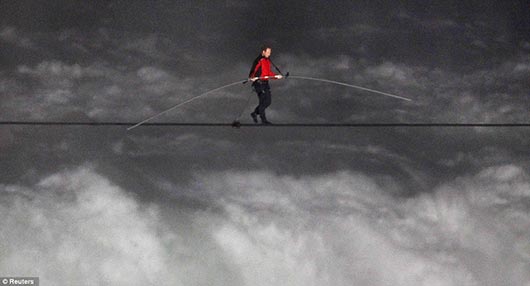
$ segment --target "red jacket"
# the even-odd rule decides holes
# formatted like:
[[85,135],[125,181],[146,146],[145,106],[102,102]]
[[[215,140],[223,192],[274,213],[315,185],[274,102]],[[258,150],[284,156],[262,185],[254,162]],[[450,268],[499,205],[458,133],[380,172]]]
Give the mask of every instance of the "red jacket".
[[[264,57],[260,55],[255,60],[249,74],[249,78],[260,77],[264,77],[266,76],[273,77],[276,75],[271,69],[271,64],[270,59]],[[262,79],[265,80],[267,79]]]

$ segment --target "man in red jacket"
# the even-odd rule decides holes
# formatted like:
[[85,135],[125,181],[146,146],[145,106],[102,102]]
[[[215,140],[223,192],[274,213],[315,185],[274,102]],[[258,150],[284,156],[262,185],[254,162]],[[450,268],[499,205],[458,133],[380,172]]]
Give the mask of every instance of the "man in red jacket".
[[249,78],[253,83],[252,85],[259,98],[259,104],[251,114],[251,116],[255,123],[258,123],[257,116],[258,114],[260,116],[262,124],[268,125],[269,124],[273,124],[267,120],[265,110],[271,103],[271,96],[270,87],[268,81],[270,79],[280,79],[284,76],[274,74],[271,69],[271,62],[269,58],[272,51],[269,46],[263,46],[260,55],[255,60],[252,66],[249,74]]

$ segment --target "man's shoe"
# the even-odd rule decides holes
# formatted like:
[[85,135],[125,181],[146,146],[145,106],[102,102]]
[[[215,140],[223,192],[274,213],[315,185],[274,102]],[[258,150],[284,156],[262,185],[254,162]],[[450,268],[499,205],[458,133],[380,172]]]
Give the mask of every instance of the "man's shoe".
[[272,125],[273,123],[267,120],[262,120],[262,125]]
[[254,123],[258,123],[257,114],[253,112],[250,114],[254,122]]

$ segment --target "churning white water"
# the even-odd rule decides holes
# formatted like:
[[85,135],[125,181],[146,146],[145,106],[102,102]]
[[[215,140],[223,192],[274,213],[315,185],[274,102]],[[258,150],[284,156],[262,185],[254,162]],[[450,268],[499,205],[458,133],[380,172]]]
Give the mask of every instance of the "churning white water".
[[388,181],[384,184],[375,181],[367,175],[345,172],[309,177],[280,176],[265,172],[224,172],[198,175],[194,189],[195,199],[202,200],[210,207],[169,207],[164,200],[146,203],[87,166],[44,178],[36,185],[1,185],[0,214],[0,274],[7,276],[39,276],[42,285],[333,285],[427,285],[431,286],[500,285],[530,285],[530,176],[517,166],[507,165],[486,169],[472,176],[457,178],[423,194],[408,198],[397,196]]

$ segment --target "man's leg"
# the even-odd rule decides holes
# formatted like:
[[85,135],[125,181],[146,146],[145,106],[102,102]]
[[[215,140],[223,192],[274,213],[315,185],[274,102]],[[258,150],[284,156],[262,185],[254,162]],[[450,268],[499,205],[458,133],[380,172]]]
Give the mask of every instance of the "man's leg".
[[260,107],[262,104],[262,98],[261,93],[264,91],[259,83],[257,83],[253,85],[255,91],[258,97],[259,102],[258,104],[252,113],[250,114],[252,118],[255,123],[258,123],[257,115],[260,114]]
[[268,90],[265,90],[264,103],[265,109],[269,107],[270,106],[272,102],[272,98],[271,94],[270,89],[266,89]]
[[262,123],[266,124],[270,124],[266,117],[265,109],[271,105],[271,97],[270,88],[266,87],[263,91],[260,96],[260,104],[259,113]]

